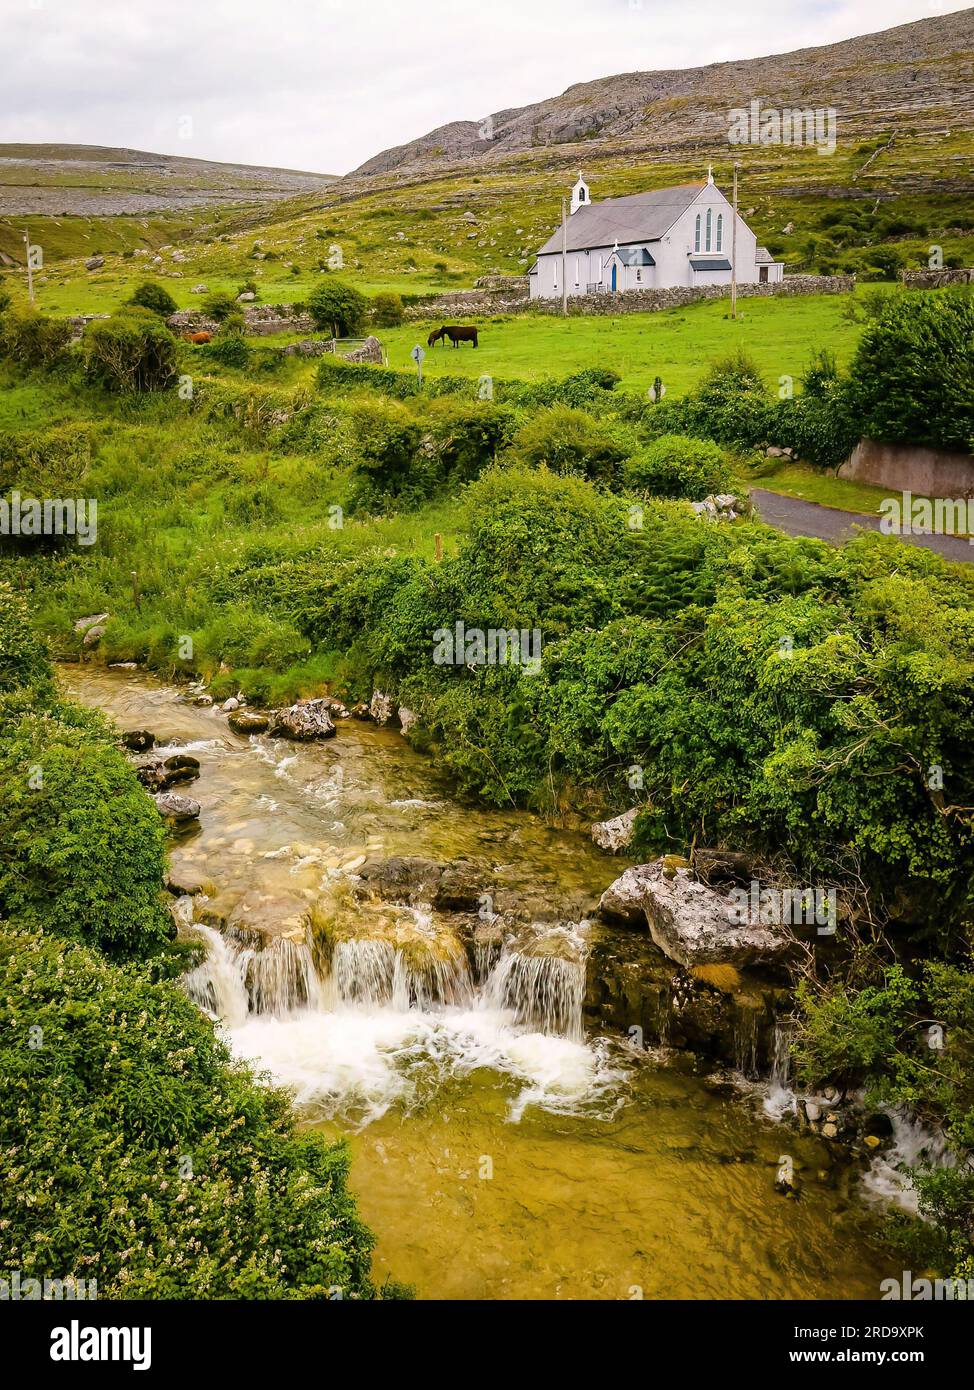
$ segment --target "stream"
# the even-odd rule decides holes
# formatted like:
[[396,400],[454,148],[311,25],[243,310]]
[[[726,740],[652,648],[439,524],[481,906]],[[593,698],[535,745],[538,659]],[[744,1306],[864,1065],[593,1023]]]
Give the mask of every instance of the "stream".
[[[876,1218],[854,1167],[836,1167],[823,1140],[778,1121],[782,1078],[734,1086],[728,1070],[703,1073],[688,1053],[633,1046],[623,1030],[602,1026],[585,1011],[586,977],[603,928],[582,915],[463,936],[450,913],[356,895],[363,864],[406,854],[438,861],[489,860],[496,878],[552,903],[593,901],[627,864],[597,850],[586,836],[553,829],[527,812],[475,809],[454,801],[431,761],[413,752],[398,732],[347,719],[328,743],[302,744],[232,733],[225,715],[140,672],[82,666],[61,668],[66,695],[101,710],[122,730],[149,729],[166,748],[198,758],[201,777],[183,790],[202,805],[199,827],[173,841],[169,874],[192,890],[175,901],[182,932],[206,948],[184,987],[220,1024],[232,1048],[292,1091],[300,1121],[352,1146],[351,1185],[364,1219],[376,1234],[375,1275],[412,1283],[421,1299],[775,1299],[878,1298],[880,1281],[900,1270],[876,1238]],[[776,1164],[788,1154],[802,1180],[799,1200],[775,1192]],[[490,906],[478,916],[496,926]]]

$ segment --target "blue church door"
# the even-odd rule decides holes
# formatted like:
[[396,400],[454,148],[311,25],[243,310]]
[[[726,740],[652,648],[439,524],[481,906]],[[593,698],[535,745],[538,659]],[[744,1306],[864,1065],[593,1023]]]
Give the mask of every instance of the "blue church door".
[[611,286],[612,292],[617,292],[617,263],[613,263],[611,277]]

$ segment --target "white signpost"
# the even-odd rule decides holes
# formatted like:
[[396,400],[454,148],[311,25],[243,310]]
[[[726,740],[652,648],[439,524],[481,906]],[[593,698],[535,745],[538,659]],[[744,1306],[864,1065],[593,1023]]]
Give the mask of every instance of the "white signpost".
[[423,373],[423,363],[426,354],[423,348],[417,344],[411,352],[410,356],[417,366],[418,384],[422,387]]

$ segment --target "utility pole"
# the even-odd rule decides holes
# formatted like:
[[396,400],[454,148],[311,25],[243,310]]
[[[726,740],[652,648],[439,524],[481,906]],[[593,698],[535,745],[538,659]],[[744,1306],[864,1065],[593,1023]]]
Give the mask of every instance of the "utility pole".
[[568,309],[567,304],[568,295],[567,282],[567,246],[568,226],[567,201],[563,196],[562,204],[562,315],[567,316]]
[[28,294],[30,303],[33,304],[34,299],[31,246],[29,234],[29,229],[25,227],[24,237],[24,241],[26,252],[26,258],[28,285]]
[[732,236],[731,297],[731,319],[736,320],[737,286],[736,251],[737,237],[738,203],[738,176],[739,162],[735,160],[733,170],[733,213]]

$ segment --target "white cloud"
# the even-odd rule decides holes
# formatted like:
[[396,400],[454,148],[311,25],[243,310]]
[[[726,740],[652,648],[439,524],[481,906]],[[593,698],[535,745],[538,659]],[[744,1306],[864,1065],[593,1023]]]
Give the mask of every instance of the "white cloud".
[[795,3],[791,0],[755,0],[736,11],[720,0],[346,0],[132,0],[0,0],[0,142],[70,142],[139,148],[198,157],[342,173],[384,148],[419,136],[435,126],[541,100],[577,82],[626,71],[692,66],[827,43],[958,8],[923,0],[856,0],[852,3]]

